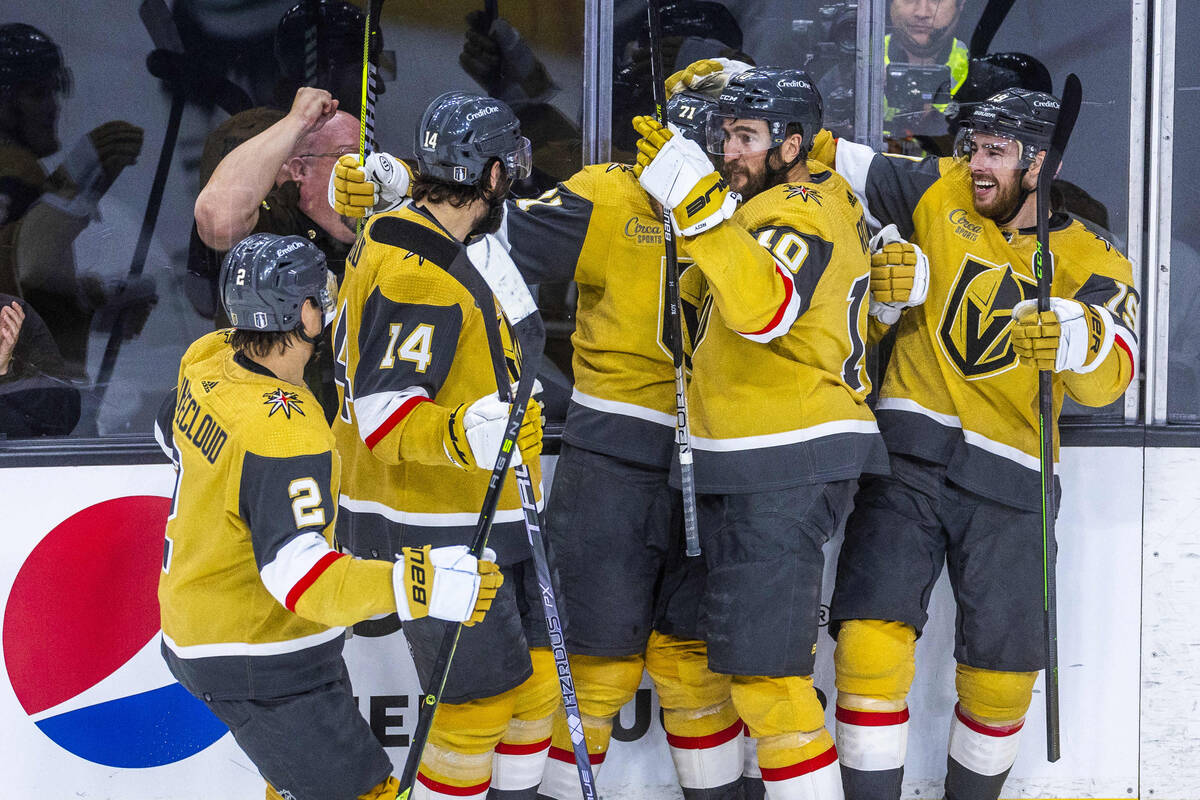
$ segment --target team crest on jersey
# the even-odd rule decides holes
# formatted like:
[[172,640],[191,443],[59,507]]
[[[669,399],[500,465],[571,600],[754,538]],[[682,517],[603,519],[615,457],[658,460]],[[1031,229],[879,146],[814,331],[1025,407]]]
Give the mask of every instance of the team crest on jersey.
[[202,381],[201,385],[205,393],[209,393],[218,385],[219,381]]
[[817,190],[805,185],[792,185],[790,184],[786,186],[787,192],[786,199],[792,199],[798,197],[806,202],[811,198],[817,205],[821,205],[821,195]]
[[264,405],[271,406],[267,416],[272,417],[277,412],[282,411],[289,420],[293,412],[305,417],[305,413],[301,407],[302,402],[296,393],[287,391],[282,388],[278,388],[272,392],[263,393]]
[[1011,346],[1012,309],[1019,302],[1036,296],[1036,284],[1032,279],[1014,272],[1010,264],[998,265],[967,255],[964,260],[943,312],[938,338],[947,357],[967,380],[986,378],[1007,370],[1016,363],[1016,355]]

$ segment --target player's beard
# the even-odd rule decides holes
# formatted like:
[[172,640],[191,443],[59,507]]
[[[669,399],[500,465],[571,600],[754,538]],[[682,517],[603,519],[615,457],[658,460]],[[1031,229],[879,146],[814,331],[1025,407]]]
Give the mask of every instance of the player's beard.
[[493,234],[498,231],[503,219],[505,201],[512,183],[503,177],[493,193],[485,193],[484,198],[488,205],[485,215],[471,230],[471,235]]
[[997,176],[990,176],[996,183],[992,198],[988,201],[981,204],[978,199],[972,198],[976,212],[985,217],[1002,224],[1013,218],[1017,214],[1019,204],[1024,200],[1021,189],[1021,177],[1015,177],[1008,180],[1004,180]]
[[769,187],[769,177],[765,160],[752,166],[744,158],[731,162],[724,163],[720,171],[722,175],[730,185],[731,190],[739,193],[744,200],[748,200]]

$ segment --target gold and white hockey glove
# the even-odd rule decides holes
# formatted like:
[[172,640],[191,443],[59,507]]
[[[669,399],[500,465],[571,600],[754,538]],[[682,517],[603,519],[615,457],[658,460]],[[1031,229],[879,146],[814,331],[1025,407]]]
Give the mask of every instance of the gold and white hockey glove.
[[667,78],[665,85],[668,99],[681,91],[695,91],[716,98],[734,76],[748,70],[752,69],[751,65],[738,61],[724,58],[700,59],[691,63],[685,69],[675,72]]
[[[502,446],[511,404],[501,400],[496,393],[478,399],[469,405],[461,404],[451,413],[443,441],[444,450],[450,461],[460,468],[490,470],[494,467]],[[523,454],[540,455],[542,430],[540,406],[531,398],[518,433],[516,444],[509,467],[515,467],[524,463]]]
[[331,173],[328,188],[328,202],[337,214],[352,218],[362,218],[395,209],[402,205],[408,195],[412,180],[412,172],[405,163],[385,153],[377,152],[367,156],[364,166],[358,154],[347,154],[340,157]]
[[1039,370],[1068,371],[1084,374],[1094,371],[1109,354],[1114,343],[1115,331],[1112,318],[1107,309],[1064,298],[1051,297],[1049,311],[1038,313],[1035,299],[1022,301],[1013,309],[1012,346],[1021,361]]
[[465,545],[438,547],[427,545],[422,547],[405,547],[397,556],[392,577],[398,616],[404,621],[428,617],[462,623],[467,626],[482,622],[503,582],[503,576],[495,562],[496,553],[486,547],[482,558],[476,559]]
[[716,171],[698,144],[665,128],[654,118],[639,115],[633,119],[633,126],[641,137],[636,144],[639,151],[633,170],[643,188],[663,207],[669,209],[676,228],[683,236],[693,236],[712,228],[732,216],[741,196],[729,190],[728,182]]
[[929,274],[928,259],[918,246],[901,238],[896,224],[890,224],[877,233],[869,242],[871,257],[869,314],[888,326],[898,320],[903,309],[923,303],[927,294]]

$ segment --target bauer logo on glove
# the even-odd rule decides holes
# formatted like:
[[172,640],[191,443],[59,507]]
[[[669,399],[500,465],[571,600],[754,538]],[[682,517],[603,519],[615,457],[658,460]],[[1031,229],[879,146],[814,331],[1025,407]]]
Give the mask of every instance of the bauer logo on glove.
[[669,209],[675,226],[683,236],[693,236],[714,227],[732,216],[740,199],[739,194],[729,191],[729,183],[715,170],[699,145],[683,136],[677,136],[653,118],[640,116],[633,119],[634,128],[642,138],[636,143],[639,151],[633,170],[643,188],[663,207]]
[[405,547],[398,556],[393,572],[393,582],[398,614],[403,621],[431,617],[471,626],[483,620],[503,582],[503,576],[495,562],[496,554],[491,549],[484,549],[482,558],[476,559],[464,544],[435,548],[431,544],[420,547]]

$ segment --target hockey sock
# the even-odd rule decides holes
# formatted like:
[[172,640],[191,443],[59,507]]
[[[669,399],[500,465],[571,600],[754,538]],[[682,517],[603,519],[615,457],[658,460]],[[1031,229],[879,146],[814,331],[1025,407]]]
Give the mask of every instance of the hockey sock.
[[837,689],[836,735],[845,795],[848,800],[900,800],[907,741],[908,711],[905,700],[915,672],[915,630],[908,624],[878,620],[847,620],[840,627],[835,659]]
[[[552,739],[537,796],[541,800],[582,800],[582,790],[577,766],[563,710],[560,708],[554,718]],[[600,766],[604,761],[611,737],[612,717],[601,719],[581,713],[585,736],[588,744],[589,759],[594,777],[598,776]]]
[[487,752],[470,754],[450,751],[436,745],[429,741],[426,745],[411,796],[412,800],[485,800],[489,791],[492,754],[490,748]]
[[758,761],[768,800],[843,800],[836,750],[832,738],[824,728],[824,711],[813,687],[811,676],[794,676],[773,678],[752,676],[734,676],[732,682],[732,698],[741,716],[757,741]]
[[1007,726],[995,726],[982,723],[967,716],[957,704],[951,725],[945,794],[946,800],[997,800],[1018,752],[1019,735],[1024,719]]
[[765,800],[765,790],[757,757],[757,740],[750,736],[747,730],[743,732],[743,742],[744,758],[743,763],[742,794],[743,800]]
[[663,709],[664,724],[670,751],[685,800],[731,800],[736,797],[744,766],[743,749],[743,737],[744,725],[729,700],[717,706],[698,710]]
[[906,705],[899,710],[866,709],[843,706],[844,702],[857,706],[866,705],[861,697],[839,695],[836,716],[836,735],[845,795],[848,800],[900,800],[906,749],[909,713]]
[[792,733],[760,738],[758,742],[758,757],[767,800],[842,800],[843,794],[837,752],[831,737],[825,728],[806,733]]
[[742,723],[731,701],[731,677],[708,670],[706,643],[696,640],[687,640],[652,632],[646,649],[646,666],[658,690],[669,747],[685,800],[723,800],[735,797],[740,784],[743,766]]
[[1009,672],[983,669],[959,663],[956,667],[956,688],[959,698],[951,724],[946,792],[946,800],[997,800],[1004,782],[1016,758],[1019,745],[1019,735],[1032,695],[1036,672]]
[[491,787],[488,794],[489,800],[535,800],[538,786],[542,778],[551,742],[552,715],[539,720],[512,720],[505,736],[495,749],[493,762]]

